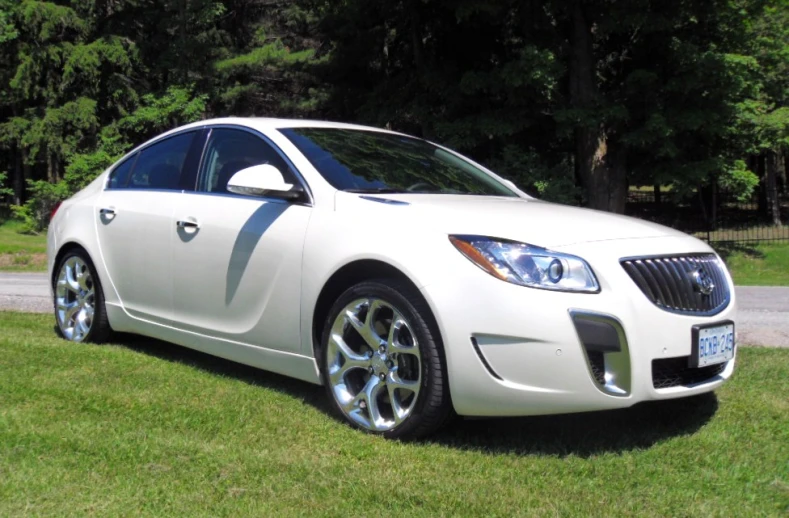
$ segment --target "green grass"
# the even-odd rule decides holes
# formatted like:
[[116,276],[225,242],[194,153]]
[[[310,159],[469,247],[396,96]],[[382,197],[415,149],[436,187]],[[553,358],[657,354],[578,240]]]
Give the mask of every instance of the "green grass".
[[577,515],[706,516],[787,516],[789,501],[789,350],[741,349],[736,376],[713,395],[641,405],[628,410],[580,415],[458,422],[431,440],[408,443],[392,442],[352,430],[326,414],[325,396],[320,388],[152,340],[126,338],[120,345],[100,346],[71,344],[54,337],[52,317],[0,312],[0,516],[59,514],[67,515],[226,516],[312,515],[355,516],[421,515],[548,516]]
[[14,220],[0,221],[0,270],[7,271],[44,271],[46,267],[46,235],[25,235],[18,232],[21,227],[21,223]]
[[719,249],[729,268],[736,285],[760,285],[789,286],[789,244],[761,244],[754,246],[723,247]]

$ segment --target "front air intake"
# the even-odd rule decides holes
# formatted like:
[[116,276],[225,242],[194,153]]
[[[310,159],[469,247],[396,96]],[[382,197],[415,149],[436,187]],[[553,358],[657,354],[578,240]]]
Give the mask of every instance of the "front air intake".
[[655,389],[659,389],[680,386],[686,387],[709,381],[721,374],[725,369],[728,362],[697,368],[689,367],[689,356],[675,358],[657,359],[652,361],[652,375],[653,385]]
[[631,375],[630,358],[627,340],[622,324],[613,316],[581,310],[571,310],[570,315],[586,360],[589,375],[597,388],[608,395],[619,396],[626,396],[630,393]]

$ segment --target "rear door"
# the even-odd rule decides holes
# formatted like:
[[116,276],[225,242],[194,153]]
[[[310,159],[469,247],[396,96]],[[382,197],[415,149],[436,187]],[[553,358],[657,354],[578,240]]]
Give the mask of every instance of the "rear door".
[[193,189],[197,159],[187,159],[198,147],[202,131],[189,131],[167,137],[146,147],[129,157],[111,172],[106,188],[98,200],[95,214],[98,239],[102,257],[112,285],[122,305],[131,316],[159,323],[170,324],[172,316],[172,242],[176,235],[173,212],[178,199],[186,189]]
[[233,341],[258,345],[281,350],[300,351],[300,289],[303,242],[312,207],[307,201],[294,203],[278,199],[233,194],[227,191],[227,182],[236,171],[253,165],[270,164],[278,168],[288,182],[301,182],[283,154],[260,134],[239,128],[219,127],[212,129],[205,148],[196,191],[184,194],[179,200],[174,217],[183,224],[173,242],[174,326],[189,331]]

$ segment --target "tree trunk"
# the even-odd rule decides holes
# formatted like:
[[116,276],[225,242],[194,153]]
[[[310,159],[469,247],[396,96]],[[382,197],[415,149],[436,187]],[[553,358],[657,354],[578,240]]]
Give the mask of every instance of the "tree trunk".
[[23,202],[25,183],[23,161],[23,152],[18,146],[14,146],[13,152],[14,162],[12,177],[12,185],[14,193],[13,198],[13,204],[17,205],[21,205]]
[[765,154],[761,153],[756,159],[756,173],[759,179],[757,203],[757,211],[760,220],[766,219],[769,212],[768,205],[766,183],[766,165]]
[[[627,194],[627,180],[624,149],[618,147],[612,134],[601,124],[579,121],[574,131],[576,176],[586,193],[588,206],[595,209],[623,213]],[[574,0],[569,8],[571,21],[570,38],[571,47],[569,64],[570,100],[572,106],[583,110],[593,108],[599,98],[592,44],[592,36],[591,25],[580,0]]]
[[780,202],[778,194],[778,187],[777,180],[779,172],[780,156],[780,149],[772,149],[766,152],[765,167],[765,185],[768,215],[771,224],[777,226],[781,226]]
[[[427,70],[420,13],[419,12],[419,1],[413,1],[408,4],[413,57],[416,75],[420,90],[424,90],[425,76]],[[429,119],[433,120],[428,113],[423,113],[420,120],[421,132],[421,138],[430,139],[434,137]]]
[[57,161],[55,156],[51,153],[47,153],[47,181],[51,183],[56,183],[58,180],[57,165]]
[[27,197],[27,194],[24,188],[27,180],[32,178],[32,172],[30,164],[29,164],[26,159],[27,158],[24,154],[22,157],[22,168],[23,174],[22,172],[23,187],[21,201],[24,203]]
[[186,39],[188,0],[181,0],[179,7],[179,31],[180,49],[179,53],[181,57],[179,65],[181,78],[182,82],[186,82],[188,77],[188,59],[186,59],[186,47],[187,49]]

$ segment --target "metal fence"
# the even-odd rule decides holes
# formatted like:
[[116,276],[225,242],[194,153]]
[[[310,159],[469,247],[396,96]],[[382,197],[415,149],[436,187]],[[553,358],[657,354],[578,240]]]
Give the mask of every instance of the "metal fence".
[[764,207],[764,201],[760,204],[758,194],[751,199],[742,201],[732,194],[724,191],[697,192],[683,196],[671,191],[649,190],[634,190],[629,191],[625,214],[659,223],[691,234],[712,243],[751,244],[762,242],[789,242],[789,197],[784,196],[780,201],[782,225],[777,226],[772,223]]

